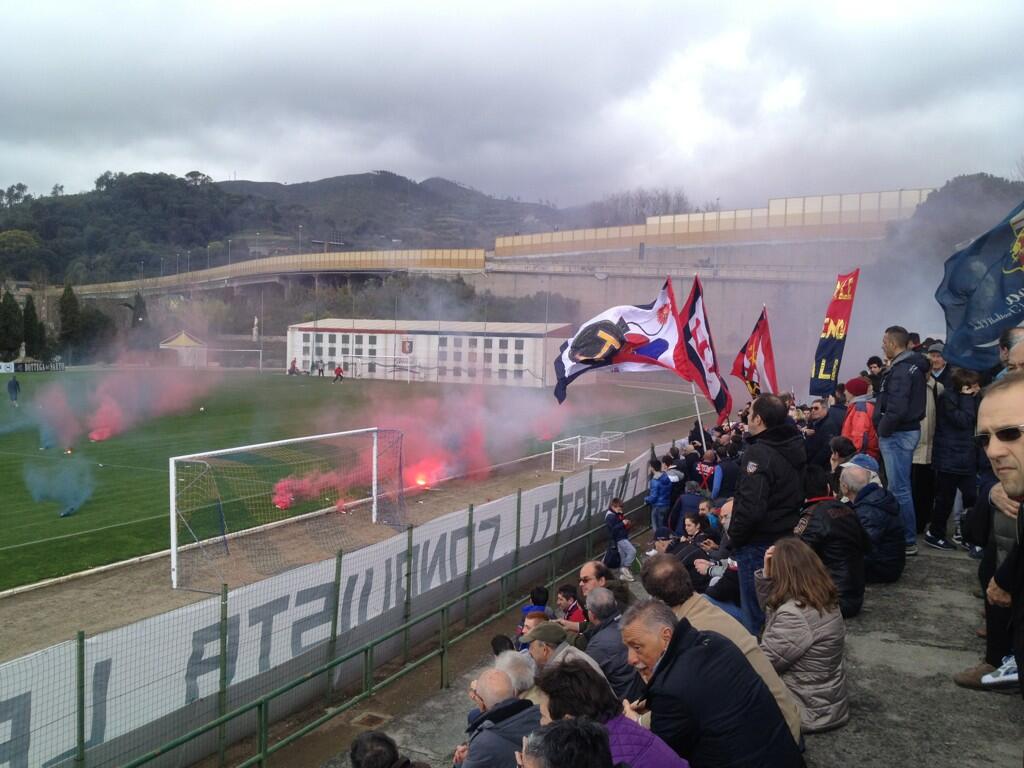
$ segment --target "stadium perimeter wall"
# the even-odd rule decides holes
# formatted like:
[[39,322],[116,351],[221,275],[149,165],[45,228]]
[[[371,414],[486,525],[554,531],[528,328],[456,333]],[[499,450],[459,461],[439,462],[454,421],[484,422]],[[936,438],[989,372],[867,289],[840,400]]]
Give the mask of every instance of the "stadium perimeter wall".
[[[578,473],[553,483],[440,517],[413,530],[411,553],[406,533],[343,556],[338,583],[335,560],[321,561],[229,592],[226,602],[214,598],[83,640],[66,642],[0,665],[0,767],[73,766],[81,737],[87,766],[118,766],[309,672],[330,659],[332,622],[337,608],[336,657],[477,586],[508,572],[514,565],[547,552],[555,542],[583,534],[615,494],[631,499],[645,492],[647,452],[623,466]],[[332,680],[312,679],[276,701],[270,719],[277,720],[334,691],[361,681],[362,663],[358,657],[338,668]],[[215,731],[154,761],[152,765],[181,766],[216,752],[220,743]],[[374,667],[403,659],[406,644],[400,634],[375,650]],[[497,584],[472,596],[469,613],[492,612],[499,600]],[[255,732],[255,717],[233,720],[224,735],[229,743]],[[432,639],[440,626],[427,620],[410,631],[409,646]],[[516,584],[522,590],[549,579],[546,567],[539,562],[534,572],[523,572]],[[565,568],[585,557],[582,542],[578,552],[565,552]],[[407,561],[411,561],[411,599],[407,613],[405,579]]]

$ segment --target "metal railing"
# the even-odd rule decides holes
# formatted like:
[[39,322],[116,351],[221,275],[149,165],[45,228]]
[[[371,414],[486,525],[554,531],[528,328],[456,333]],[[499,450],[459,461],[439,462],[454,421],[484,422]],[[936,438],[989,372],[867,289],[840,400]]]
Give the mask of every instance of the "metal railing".
[[[143,766],[215,730],[219,732],[220,756],[223,765],[226,746],[225,735],[227,726],[239,718],[254,712],[256,717],[255,754],[238,764],[238,768],[258,765],[265,768],[269,757],[371,696],[377,691],[397,681],[434,659],[440,659],[440,689],[450,685],[450,651],[455,645],[502,616],[528,597],[523,594],[510,602],[508,593],[518,591],[519,573],[545,563],[550,587],[553,591],[557,582],[577,569],[557,571],[557,560],[584,541],[587,560],[593,557],[594,538],[605,525],[592,526],[594,499],[593,466],[588,472],[586,516],[588,529],[582,534],[562,543],[557,542],[562,522],[564,478],[560,481],[555,545],[548,552],[519,563],[520,527],[517,523],[513,568],[474,587],[469,585],[473,556],[472,533],[469,539],[467,554],[469,560],[465,588],[460,594],[421,615],[407,621],[357,648],[327,662],[278,688],[132,760],[122,768]],[[362,663],[360,691],[271,745],[269,707],[273,701],[359,657]],[[399,636],[403,636],[405,660],[401,668],[378,681],[374,677],[376,648]],[[436,648],[421,654],[413,661],[408,661],[411,630],[435,617],[439,622]],[[473,596],[497,586],[499,590],[498,610],[470,626],[470,601]],[[461,602],[463,630],[452,637],[452,610]],[[619,484],[619,496],[625,491],[630,467],[628,463]],[[633,498],[628,516],[632,516],[644,507]],[[521,514],[522,488],[517,493],[517,520]],[[468,530],[473,530],[473,505],[469,509]],[[406,616],[410,611],[410,592],[406,592]],[[632,535],[644,533],[648,528],[637,527]],[[342,555],[339,551],[336,570],[339,574]],[[412,526],[407,529],[411,540]]]

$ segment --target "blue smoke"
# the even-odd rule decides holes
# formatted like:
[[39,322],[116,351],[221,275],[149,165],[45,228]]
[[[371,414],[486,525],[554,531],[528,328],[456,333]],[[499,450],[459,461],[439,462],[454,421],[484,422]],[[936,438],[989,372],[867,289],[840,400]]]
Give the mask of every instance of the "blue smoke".
[[24,478],[26,486],[35,502],[57,502],[61,508],[60,517],[66,517],[75,513],[91,496],[94,490],[95,484],[91,463],[79,458],[72,458],[43,464],[26,464],[24,468]]

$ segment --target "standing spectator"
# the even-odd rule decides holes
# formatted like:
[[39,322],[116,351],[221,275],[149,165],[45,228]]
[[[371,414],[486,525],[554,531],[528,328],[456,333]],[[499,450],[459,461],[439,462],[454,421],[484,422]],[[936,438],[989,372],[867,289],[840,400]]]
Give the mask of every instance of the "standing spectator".
[[925,415],[920,424],[920,439],[914,451],[911,470],[911,493],[915,512],[916,534],[924,534],[931,518],[935,499],[936,477],[932,464],[938,400],[943,393],[944,383],[929,373],[925,379],[926,392],[925,403]]
[[878,443],[878,436],[873,419],[875,408],[873,395],[869,393],[868,384],[864,379],[858,378],[847,381],[847,392],[852,396],[847,407],[847,412],[841,430],[841,435],[849,439],[857,449],[853,453],[865,453],[872,456],[877,460],[881,459]]
[[627,526],[623,513],[623,503],[621,498],[616,497],[611,500],[609,507],[605,514],[605,525],[608,531],[610,540],[615,543],[620,559],[619,577],[625,581],[634,581],[630,568],[636,556],[636,550],[629,538]]
[[711,495],[714,484],[718,460],[717,454],[714,450],[710,449],[705,451],[702,458],[697,464],[695,469],[697,474],[700,490]]
[[914,450],[921,436],[921,421],[925,418],[926,402],[926,374],[929,366],[922,356],[908,348],[909,338],[906,329],[899,326],[891,326],[884,332],[882,347],[891,365],[882,380],[880,389],[877,394],[874,418],[885,468],[889,490],[898,502],[904,528],[906,555],[917,554],[916,540],[917,524],[910,484],[910,476]]
[[740,475],[739,456],[739,450],[736,441],[730,438],[728,442],[723,446],[718,464],[715,484],[712,489],[712,498],[732,497],[735,493],[735,489]]
[[699,506],[704,498],[700,493],[699,484],[693,481],[685,481],[685,491],[672,506],[665,525],[677,535],[681,534],[683,526],[683,518],[691,512],[699,510]]
[[936,494],[929,527],[923,539],[928,546],[943,550],[957,550],[957,545],[947,538],[948,521],[958,490],[962,496],[965,509],[973,507],[976,500],[977,453],[973,440],[977,418],[980,375],[972,371],[957,368],[951,372],[950,383],[939,396],[932,462],[936,477]]
[[830,449],[829,444],[831,439],[836,436],[839,432],[830,416],[828,407],[825,401],[821,399],[817,399],[812,402],[810,412],[810,418],[804,432],[807,460],[807,465],[815,465],[826,469],[829,465]]
[[867,366],[868,378],[873,394],[877,395],[880,391],[881,387],[881,380],[884,374],[884,367],[882,359],[877,356],[872,356],[868,358],[866,365]]
[[[990,386],[985,392],[978,411],[977,442],[979,447],[983,448],[1006,494],[1017,502],[1024,498],[1024,442],[1020,425],[1024,420],[1024,374],[1009,374]],[[1012,640],[1018,671],[1024,661],[1024,553],[1021,548],[1024,537],[1024,513],[1024,503],[1018,507],[1016,519],[1016,543],[991,580],[986,591],[988,603],[1011,609]],[[1024,695],[1024,679],[1019,684]]]
[[803,437],[795,427],[786,423],[786,408],[781,399],[774,395],[764,394],[753,402],[748,426],[749,442],[736,492],[729,531],[739,572],[739,585],[744,624],[752,634],[758,634],[764,618],[757,601],[753,573],[762,566],[765,551],[778,537],[790,534],[799,519],[804,497],[804,472],[806,457]]
[[758,573],[758,596],[768,614],[760,646],[801,706],[803,731],[809,733],[832,729],[844,724],[850,719],[844,664],[845,624],[838,605],[838,593],[829,573],[812,549],[798,538],[786,538],[780,540],[766,552],[763,570]]
[[[612,760],[628,764],[632,768],[683,768],[687,762],[674,753],[663,740],[623,714],[623,696],[614,694],[601,677],[588,666],[575,661],[569,661],[544,672],[537,680],[537,687],[543,694],[541,708],[541,724],[579,718],[586,718],[604,726],[608,734]],[[566,763],[556,763],[553,768],[561,768]]]
[[642,583],[649,594],[670,606],[678,619],[685,619],[698,631],[716,633],[731,641],[743,654],[753,669],[768,687],[786,721],[794,742],[799,744],[801,731],[801,719],[799,706],[759,646],[756,638],[738,621],[713,601],[696,593],[687,571],[679,561],[669,556],[660,555],[646,560],[642,573]]
[[20,383],[17,378],[13,373],[11,378],[7,384],[7,389],[11,405],[15,408],[19,407],[18,404],[18,399],[21,389]]
[[700,446],[702,451],[713,444],[712,436],[707,431],[702,429],[698,422],[694,422],[688,437],[688,442],[692,445]]
[[[625,613],[622,620],[623,639],[629,650],[630,663],[648,680],[646,704],[651,713],[651,730],[696,768],[769,766],[779,768],[802,766],[803,760],[771,692],[734,644],[720,635],[696,631],[686,619],[677,620],[672,610],[661,601],[649,599],[640,602]],[[639,716],[631,707],[623,706],[627,716]]]
[[[1024,340],[1024,327],[1017,326],[1012,328],[1005,329],[999,336],[998,347],[1000,362],[1000,368],[996,374],[996,380],[1000,379],[1008,373],[1015,371],[1018,367],[1019,361],[1011,362],[1010,359],[1011,352]],[[1024,351],[1024,347],[1017,352]]]
[[811,547],[821,560],[828,571],[838,591],[840,608],[844,619],[856,616],[862,608],[865,586],[865,556],[870,550],[871,544],[853,507],[836,500],[829,484],[827,473],[819,468],[808,467],[805,482],[806,506],[795,531],[802,541]]
[[651,507],[651,526],[655,530],[665,525],[670,505],[672,480],[663,469],[663,463],[657,459],[651,459],[649,463],[650,475],[648,494],[643,501]]
[[565,584],[558,588],[556,599],[556,605],[561,613],[561,618],[575,622],[581,622],[585,620],[585,614],[578,601],[578,593],[575,585],[569,584]]
[[350,761],[352,768],[428,768],[426,763],[411,761],[407,758],[401,756],[395,741],[381,731],[365,731],[357,736],[352,743],[349,753]]
[[528,700],[516,698],[514,689],[508,674],[491,667],[480,674],[475,691],[482,714],[467,728],[468,740],[454,751],[453,763],[456,768],[516,768],[515,752],[522,739],[538,727],[540,718],[539,709]]
[[947,364],[943,356],[944,350],[944,345],[941,341],[937,341],[928,346],[927,351],[927,355],[930,365],[930,376],[945,387],[949,385],[952,375],[952,371]]
[[591,624],[595,629],[588,642],[585,652],[599,665],[619,702],[624,698],[631,700],[639,699],[644,685],[636,672],[628,663],[626,650],[621,638],[620,620],[621,615],[613,595],[608,589],[599,587],[592,590],[588,597],[588,613]]
[[851,461],[844,465],[840,483],[842,495],[850,500],[863,527],[871,542],[871,549],[864,561],[866,582],[895,582],[901,575],[905,565],[904,528],[898,503],[892,493],[879,485],[877,474],[878,466],[874,459],[864,454],[857,454]]

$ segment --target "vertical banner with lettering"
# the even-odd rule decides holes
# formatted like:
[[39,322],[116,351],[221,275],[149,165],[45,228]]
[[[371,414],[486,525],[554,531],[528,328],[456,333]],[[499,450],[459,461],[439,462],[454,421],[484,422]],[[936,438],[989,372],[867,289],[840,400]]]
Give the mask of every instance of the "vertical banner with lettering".
[[839,274],[832,299],[827,309],[812,369],[809,393],[815,396],[825,396],[834,394],[849,325],[859,274],[859,268],[849,274]]

